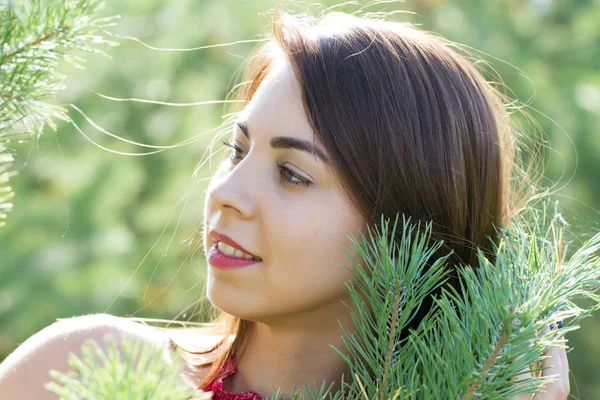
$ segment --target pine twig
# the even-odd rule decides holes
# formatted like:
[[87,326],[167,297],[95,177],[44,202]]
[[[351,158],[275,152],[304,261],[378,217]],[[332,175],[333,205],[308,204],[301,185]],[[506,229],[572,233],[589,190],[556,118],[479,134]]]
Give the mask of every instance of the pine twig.
[[[66,76],[59,73],[60,66],[66,62],[82,69],[83,58],[73,55],[77,51],[84,51],[105,54],[97,48],[101,45],[114,46],[118,44],[105,39],[101,36],[117,17],[99,18],[95,15],[105,6],[101,0],[23,0],[19,2],[10,2],[8,6],[0,8],[0,36],[2,43],[0,50],[0,145],[17,141],[21,143],[42,134],[44,128],[47,124],[53,130],[57,129],[55,120],[68,120],[66,108],[48,103],[59,91],[64,89]],[[4,226],[8,211],[12,208],[12,204],[7,201],[14,196],[12,188],[8,185],[8,180],[16,174],[8,170],[12,162],[12,157],[7,146],[0,147],[0,227]]]

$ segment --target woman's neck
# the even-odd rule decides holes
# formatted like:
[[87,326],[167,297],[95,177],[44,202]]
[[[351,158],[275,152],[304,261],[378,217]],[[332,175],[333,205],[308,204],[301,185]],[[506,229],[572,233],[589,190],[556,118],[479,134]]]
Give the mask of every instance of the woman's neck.
[[341,339],[342,331],[337,320],[343,317],[342,324],[349,330],[352,326],[348,309],[341,305],[346,310],[336,314],[339,318],[331,318],[331,314],[322,320],[312,317],[304,323],[298,319],[294,325],[277,325],[252,322],[248,332],[247,341],[241,356],[236,361],[238,371],[224,381],[224,389],[230,392],[254,391],[264,397],[270,396],[278,387],[286,398],[291,395],[293,385],[297,389],[302,389],[305,384],[311,387],[320,387],[325,380],[327,386],[333,383],[331,392],[334,393],[340,389],[343,374],[345,381],[350,381],[350,371],[346,362],[341,359],[330,346],[332,345],[344,353],[348,353]]

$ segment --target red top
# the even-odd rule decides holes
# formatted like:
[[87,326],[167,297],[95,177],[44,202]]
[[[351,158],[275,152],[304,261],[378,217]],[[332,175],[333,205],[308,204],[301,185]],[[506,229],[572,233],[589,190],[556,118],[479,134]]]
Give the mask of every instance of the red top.
[[212,400],[263,400],[261,396],[255,392],[251,391],[246,391],[239,393],[233,393],[225,391],[223,387],[223,380],[238,371],[232,356],[230,358],[226,360],[224,365],[216,379],[208,384],[203,390],[204,392],[212,391],[213,393]]
[[[233,356],[230,356],[225,362],[217,377],[214,381],[209,382],[207,386],[202,390],[206,392],[212,391],[213,395],[211,400],[263,400],[261,396],[257,393],[252,391],[247,391],[236,393],[227,392],[223,387],[223,380],[238,371]],[[345,392],[345,398],[348,398],[349,393]]]

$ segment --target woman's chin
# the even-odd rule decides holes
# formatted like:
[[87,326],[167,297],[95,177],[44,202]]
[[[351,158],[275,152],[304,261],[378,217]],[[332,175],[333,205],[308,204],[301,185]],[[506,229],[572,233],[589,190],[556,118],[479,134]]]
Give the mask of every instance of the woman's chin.
[[206,295],[211,304],[216,308],[226,313],[239,318],[248,319],[253,319],[259,317],[255,312],[261,307],[248,300],[248,296],[244,295],[234,288],[230,286],[223,284],[217,279],[208,286]]

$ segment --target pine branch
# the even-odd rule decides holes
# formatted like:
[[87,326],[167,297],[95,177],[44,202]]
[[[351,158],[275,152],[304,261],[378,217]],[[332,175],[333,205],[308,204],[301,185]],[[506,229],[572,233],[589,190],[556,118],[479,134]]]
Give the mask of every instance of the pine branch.
[[[484,377],[488,374],[488,372],[495,363],[499,357],[502,349],[508,340],[509,332],[506,326],[503,326],[502,333],[501,337],[497,340],[493,349],[491,353],[485,361],[483,366],[477,375]],[[477,389],[481,386],[482,382],[480,381],[474,381],[469,387],[465,396],[462,397],[462,400],[472,399]],[[514,310],[512,311],[510,315],[514,315]]]
[[[388,349],[386,353],[384,367],[384,373],[381,386],[386,387],[388,383],[389,374],[393,355],[394,346],[394,340],[396,336],[396,329],[399,316],[398,314],[401,306],[401,302],[404,291],[400,286],[399,280],[392,283],[392,292],[394,295],[393,307],[391,317],[391,327],[388,332]],[[384,400],[384,391],[381,391],[379,399]]]
[[[562,229],[566,224],[556,206],[551,214],[550,200],[546,198],[540,210],[534,210],[521,222],[514,221],[511,229],[500,229],[502,239],[496,247],[494,265],[479,251],[477,268],[458,266],[460,290],[445,286],[438,298],[434,297],[434,306],[416,330],[412,330],[404,343],[389,341],[404,325],[420,302],[411,299],[422,299],[419,288],[428,293],[438,286],[445,274],[440,272],[445,260],[438,260],[425,272],[427,249],[438,249],[440,243],[428,245],[431,234],[430,224],[421,232],[420,227],[403,218],[399,259],[394,261],[386,237],[395,237],[384,222],[372,241],[353,242],[362,258],[373,270],[371,279],[357,263],[358,282],[348,287],[357,312],[353,317],[360,331],[351,334],[344,328],[344,341],[351,354],[351,358],[334,349],[349,365],[357,379],[344,390],[350,390],[352,398],[395,398],[402,392],[406,398],[429,399],[504,399],[538,392],[557,377],[537,377],[520,381],[510,379],[530,370],[530,365],[541,365],[543,353],[551,347],[560,346],[563,335],[578,328],[577,324],[581,319],[600,308],[600,297],[594,294],[600,282],[600,233],[584,244],[569,258],[562,242]],[[596,304],[587,310],[582,310],[573,303],[574,298],[594,299]],[[544,327],[559,319],[565,320],[563,328],[542,334]],[[398,357],[390,363],[390,343],[395,343]],[[396,299],[405,296],[399,308]],[[378,289],[386,286],[391,289],[387,292]],[[374,374],[364,373],[369,367]],[[533,372],[542,372],[538,366]]]
[[100,18],[95,16],[104,6],[104,2],[99,0],[22,0],[11,2],[0,9],[0,37],[2,41],[0,52],[0,146],[0,170],[5,172],[0,178],[0,212],[0,227],[5,225],[6,213],[13,205],[7,202],[14,194],[8,183],[8,178],[15,174],[7,172],[13,157],[8,153],[7,144],[14,141],[22,142],[41,135],[46,124],[54,130],[58,129],[54,120],[68,120],[66,108],[47,102],[55,97],[57,93],[65,88],[66,76],[57,71],[65,62],[81,69],[85,60],[74,53],[82,51],[107,55],[97,48],[102,45],[114,46],[118,44],[104,39],[99,33],[111,26],[117,17]]
[[94,399],[185,400],[208,400],[212,398],[212,392],[198,393],[186,385],[181,375],[181,360],[178,354],[169,361],[164,360],[164,349],[156,348],[138,341],[131,342],[126,336],[122,336],[120,350],[115,338],[109,334],[104,337],[108,347],[108,352],[104,352],[94,340],[88,339],[82,347],[83,359],[78,358],[75,354],[70,353],[68,362],[72,369],[67,374],[51,369],[50,374],[54,380],[45,385],[46,389],[58,395],[60,399],[71,399],[90,400]]

